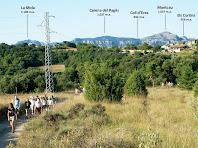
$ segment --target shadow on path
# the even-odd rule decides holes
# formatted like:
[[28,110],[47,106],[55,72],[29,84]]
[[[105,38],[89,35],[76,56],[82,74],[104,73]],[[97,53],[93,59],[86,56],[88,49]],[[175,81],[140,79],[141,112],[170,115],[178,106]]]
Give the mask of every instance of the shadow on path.
[[15,121],[15,131],[13,134],[10,126],[10,123],[6,120],[0,123],[0,148],[3,148],[7,146],[8,144],[9,146],[10,141],[15,144],[16,144],[16,141],[20,134],[20,130],[21,132],[24,126],[24,124],[22,123],[24,123],[26,119],[25,120],[25,115],[22,115],[20,116],[18,121]]

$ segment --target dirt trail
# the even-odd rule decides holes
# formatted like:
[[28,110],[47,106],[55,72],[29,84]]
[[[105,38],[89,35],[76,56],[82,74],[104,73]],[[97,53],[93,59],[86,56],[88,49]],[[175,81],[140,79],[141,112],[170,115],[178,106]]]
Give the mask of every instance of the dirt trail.
[[18,121],[15,121],[15,131],[13,134],[10,126],[10,123],[6,120],[4,120],[4,121],[0,123],[0,148],[4,148],[5,147],[10,143],[10,141],[15,144],[16,144],[17,138],[18,138],[20,134],[20,130],[21,132],[24,126],[25,120],[26,122],[25,115],[21,115],[23,116],[20,116]]
[[[5,120],[2,122],[0,122],[0,148],[3,148],[7,146],[8,144],[9,146],[10,140],[13,144],[17,144],[16,143],[21,131],[22,131],[25,125],[25,123],[29,120],[25,119],[25,115],[22,115],[20,116],[18,121],[15,121],[15,131],[13,134],[10,126],[10,123],[6,120]],[[67,99],[64,99],[66,100],[57,103],[57,105],[65,104],[67,101]]]

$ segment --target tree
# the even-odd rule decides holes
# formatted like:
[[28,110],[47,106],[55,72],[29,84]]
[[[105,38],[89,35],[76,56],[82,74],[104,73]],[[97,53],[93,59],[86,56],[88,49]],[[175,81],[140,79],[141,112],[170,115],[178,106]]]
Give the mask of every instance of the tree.
[[98,65],[94,64],[93,63],[90,67],[87,63],[85,66],[86,71],[85,72],[85,80],[84,84],[85,88],[85,97],[87,100],[94,101],[106,101],[110,102],[121,101],[121,100],[123,96],[123,87],[124,85],[122,77],[120,74],[114,71],[109,67],[105,64]]
[[173,69],[171,65],[171,61],[168,59],[166,60],[165,60],[162,66],[163,72],[162,74],[164,79],[164,83],[166,81],[171,82],[175,82],[175,75],[173,73]]
[[156,53],[158,51],[160,51],[161,47],[160,45],[157,45],[153,47],[153,52]]
[[142,75],[142,72],[136,70],[136,72],[135,70],[128,79],[125,85],[124,90],[124,94],[127,96],[133,96],[138,95],[138,96],[140,95],[147,96],[148,92],[146,88],[145,79],[144,75]]
[[132,50],[136,50],[138,48],[133,44],[132,43],[130,49]]
[[138,49],[141,50],[148,50],[152,48],[152,47],[148,45],[148,42],[147,44],[146,42],[138,46]]
[[55,89],[58,91],[70,90],[71,89],[78,88],[78,86],[79,80],[77,71],[72,67],[67,67],[69,68],[66,68],[64,72],[61,74],[56,74],[55,77],[56,81],[55,85]]
[[179,85],[180,88],[188,89],[191,90],[193,88],[194,84],[195,83],[197,79],[194,72],[193,71],[192,67],[188,65],[184,65],[181,69],[181,73],[178,78],[177,81]]
[[130,48],[130,44],[128,43],[127,42],[125,49],[129,50]]
[[155,62],[151,62],[147,64],[146,68],[147,76],[149,79],[149,80],[153,82],[153,87],[154,87],[156,82],[160,83],[158,82],[162,81],[162,78],[160,76],[161,71],[161,67],[154,63]]
[[198,81],[196,81],[193,88],[194,96],[197,97],[198,95]]

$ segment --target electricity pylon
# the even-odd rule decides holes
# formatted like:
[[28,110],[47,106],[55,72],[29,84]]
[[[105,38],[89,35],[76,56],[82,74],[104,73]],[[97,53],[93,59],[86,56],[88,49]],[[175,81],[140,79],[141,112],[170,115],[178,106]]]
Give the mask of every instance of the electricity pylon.
[[50,41],[50,32],[49,21],[49,17],[53,17],[49,15],[49,12],[46,12],[45,15],[44,20],[45,18],[44,22],[45,30],[45,71],[46,87],[46,94],[47,92],[51,93],[54,92],[54,88],[53,73],[51,68],[52,64],[51,60],[51,56]]

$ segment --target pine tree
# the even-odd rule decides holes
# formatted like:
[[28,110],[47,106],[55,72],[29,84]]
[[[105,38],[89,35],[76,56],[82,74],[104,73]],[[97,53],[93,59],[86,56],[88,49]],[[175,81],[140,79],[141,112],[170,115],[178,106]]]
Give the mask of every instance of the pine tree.
[[179,82],[179,87],[182,88],[191,90],[193,88],[194,84],[195,83],[197,79],[195,75],[191,66],[187,65],[183,66],[181,69],[181,73],[178,79],[177,80],[178,84]]
[[85,97],[87,100],[94,101],[102,101],[104,100],[109,102],[120,101],[122,101],[121,100],[123,96],[123,82],[122,78],[118,73],[114,71],[109,67],[105,64],[102,64],[99,66],[95,64],[90,65],[92,66],[86,65],[85,66],[85,78],[84,82],[85,90]]
[[128,79],[126,83],[124,88],[124,92],[126,96],[131,96],[140,95],[147,96],[148,93],[146,87],[145,81],[144,81],[145,79],[141,72],[139,71],[135,71]]

